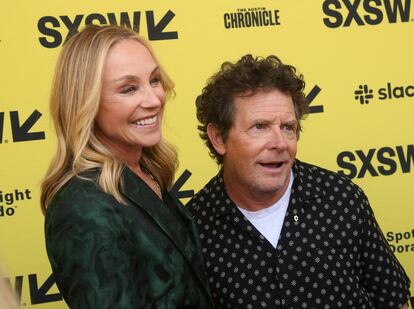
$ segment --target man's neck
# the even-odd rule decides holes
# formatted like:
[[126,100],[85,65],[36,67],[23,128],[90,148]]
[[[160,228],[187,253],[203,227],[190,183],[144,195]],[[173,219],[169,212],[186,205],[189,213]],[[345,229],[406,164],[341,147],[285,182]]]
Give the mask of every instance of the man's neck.
[[232,201],[239,207],[249,211],[258,211],[269,207],[273,205],[282,198],[287,189],[289,185],[289,182],[286,183],[285,187],[280,190],[272,192],[265,192],[257,190],[254,191],[244,187],[236,186],[230,181],[226,181],[226,175],[227,174],[223,173],[224,184],[226,192]]

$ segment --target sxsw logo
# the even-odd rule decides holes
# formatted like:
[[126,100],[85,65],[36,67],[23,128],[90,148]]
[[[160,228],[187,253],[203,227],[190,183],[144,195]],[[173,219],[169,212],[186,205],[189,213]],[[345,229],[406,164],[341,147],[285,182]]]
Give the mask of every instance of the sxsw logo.
[[380,88],[375,91],[370,87],[366,84],[362,84],[358,86],[358,87],[354,92],[354,97],[361,105],[368,104],[374,99],[377,98],[380,100],[407,98],[414,97],[414,85],[400,86],[393,86],[391,82],[388,82],[385,87]]
[[[12,142],[20,142],[37,140],[41,140],[45,139],[45,135],[44,131],[39,131],[33,132],[32,127],[36,126],[35,125],[42,115],[39,111],[35,110],[26,118],[22,119],[20,111],[11,111],[8,113],[10,122],[10,126],[12,137]],[[9,143],[10,139],[3,136],[3,134],[6,122],[5,120],[7,115],[5,112],[0,112],[0,144],[5,143]]]
[[[95,24],[104,25],[108,24],[117,25],[129,28],[139,33],[141,29],[141,21],[145,19],[148,36],[149,41],[158,40],[172,40],[178,38],[178,31],[165,31],[175,15],[170,9],[162,15],[157,14],[156,18],[153,10],[149,10],[144,12],[139,11],[129,12],[122,12],[118,13],[110,12],[105,14],[97,13],[92,13],[87,15],[83,14],[78,14],[74,16],[60,15],[62,16],[44,16],[39,19],[37,25],[39,32],[44,35],[38,38],[41,45],[47,48],[55,48],[59,46],[74,34],[78,33],[80,28],[84,25]],[[67,35],[63,34],[64,30],[67,30]]]
[[398,172],[407,173],[412,173],[414,169],[414,144],[409,144],[405,145],[390,146],[386,145],[378,148],[351,150],[343,151],[337,155],[337,166],[343,169],[337,171],[351,178],[364,178],[368,176],[374,177],[383,176],[389,176]]
[[329,28],[348,27],[354,25],[360,26],[369,25],[377,25],[383,23],[387,23],[408,22],[412,21],[410,17],[411,0],[324,0],[322,7],[323,11],[326,16],[323,20],[324,24]]

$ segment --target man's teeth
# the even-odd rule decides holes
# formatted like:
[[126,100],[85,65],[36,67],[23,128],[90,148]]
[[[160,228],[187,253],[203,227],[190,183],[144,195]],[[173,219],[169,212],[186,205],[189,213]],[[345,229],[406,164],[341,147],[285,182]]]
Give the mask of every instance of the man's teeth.
[[155,123],[157,118],[155,115],[154,117],[142,119],[135,122],[135,124],[141,126],[150,125]]

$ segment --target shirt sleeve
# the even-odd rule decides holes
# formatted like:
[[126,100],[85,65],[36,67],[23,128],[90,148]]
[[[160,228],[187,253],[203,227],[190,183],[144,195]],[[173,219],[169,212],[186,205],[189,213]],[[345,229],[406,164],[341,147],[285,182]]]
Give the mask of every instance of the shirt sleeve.
[[410,297],[410,281],[401,265],[391,250],[375,218],[367,198],[363,192],[359,189],[361,204],[361,216],[363,220],[361,227],[362,231],[362,235],[360,243],[361,253],[361,269],[360,274],[362,286],[368,291],[371,298],[375,304],[375,308],[399,308],[408,302]]
[[83,196],[81,200],[70,197],[59,198],[51,211],[47,214],[45,228],[47,250],[57,285],[69,307],[78,309],[89,308],[136,308],[133,295],[134,289],[127,241],[123,239],[120,225],[117,221],[115,205],[95,197]]

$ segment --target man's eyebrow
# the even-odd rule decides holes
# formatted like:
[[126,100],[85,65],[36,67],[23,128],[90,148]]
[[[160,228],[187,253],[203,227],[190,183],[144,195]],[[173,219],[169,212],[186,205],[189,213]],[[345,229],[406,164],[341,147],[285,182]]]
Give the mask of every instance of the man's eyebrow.
[[295,119],[292,119],[287,121],[284,123],[291,124],[296,124],[299,122]]

